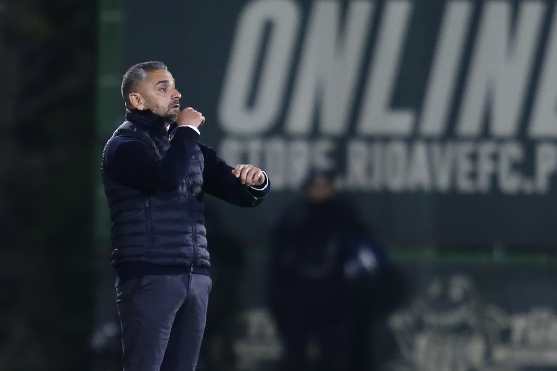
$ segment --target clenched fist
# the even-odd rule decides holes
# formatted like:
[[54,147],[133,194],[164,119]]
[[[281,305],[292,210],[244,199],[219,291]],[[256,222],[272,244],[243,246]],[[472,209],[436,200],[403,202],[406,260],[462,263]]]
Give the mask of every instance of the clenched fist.
[[231,172],[239,179],[241,183],[250,186],[262,186],[265,181],[265,175],[262,170],[255,166],[247,164],[240,164],[235,167]]
[[202,113],[196,111],[193,107],[188,107],[182,110],[181,110],[177,117],[176,121],[179,126],[183,126],[190,125],[198,128],[205,122],[205,118]]

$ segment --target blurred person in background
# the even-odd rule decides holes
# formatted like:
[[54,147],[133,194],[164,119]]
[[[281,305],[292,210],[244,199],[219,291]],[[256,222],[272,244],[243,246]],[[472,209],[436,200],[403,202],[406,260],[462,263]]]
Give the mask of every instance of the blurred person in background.
[[103,181],[112,219],[112,263],[116,271],[116,302],[122,330],[123,363],[125,371],[193,371],[196,367],[205,327],[208,299],[212,284],[210,276],[210,256],[207,247],[203,195],[207,193],[239,206],[251,207],[259,204],[270,189],[269,181],[264,171],[252,165],[239,165],[233,168],[220,159],[213,150],[199,143],[200,129],[205,120],[203,115],[192,108],[181,109],[180,103],[181,95],[172,76],[164,62],[150,61],[131,66],[123,76],[121,90],[126,109],[125,121],[107,142],[103,154]]
[[372,322],[385,306],[382,296],[385,287],[384,280],[390,265],[384,251],[372,238],[370,233],[348,202],[337,194],[334,183],[334,173],[327,171],[313,171],[303,186],[303,199],[293,203],[279,220],[274,234],[270,284],[270,305],[283,341],[285,352],[281,369],[286,371],[333,371],[362,370],[370,368],[370,335]]

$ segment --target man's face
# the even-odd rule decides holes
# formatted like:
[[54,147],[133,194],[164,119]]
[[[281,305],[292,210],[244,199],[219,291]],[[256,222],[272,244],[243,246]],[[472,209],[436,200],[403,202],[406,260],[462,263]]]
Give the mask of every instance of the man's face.
[[180,103],[181,93],[175,88],[175,81],[171,73],[166,70],[155,70],[147,73],[147,77],[143,81],[139,82],[134,90],[130,95],[130,100],[135,109],[142,110],[150,110],[157,115],[169,119],[175,120],[180,110]]

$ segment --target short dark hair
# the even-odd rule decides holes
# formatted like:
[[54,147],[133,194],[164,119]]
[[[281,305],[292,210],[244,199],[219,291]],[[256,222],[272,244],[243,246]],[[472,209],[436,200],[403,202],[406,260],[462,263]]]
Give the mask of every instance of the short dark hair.
[[122,80],[121,87],[121,91],[122,97],[126,106],[129,107],[130,105],[129,97],[129,93],[135,88],[138,82],[143,81],[146,77],[148,72],[159,70],[168,70],[166,64],[160,61],[147,61],[138,63],[130,67],[124,74]]

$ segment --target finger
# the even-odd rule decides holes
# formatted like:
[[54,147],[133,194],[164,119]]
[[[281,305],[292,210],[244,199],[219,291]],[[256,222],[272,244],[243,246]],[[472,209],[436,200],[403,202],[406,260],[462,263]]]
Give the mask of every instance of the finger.
[[249,171],[249,167],[247,166],[245,166],[241,168],[240,175],[240,181],[242,184],[246,184],[247,176]]
[[240,180],[242,184],[246,184],[248,174],[251,168],[251,166],[247,165],[241,169],[240,178]]
[[265,181],[265,173],[264,175],[263,171],[259,170],[257,178],[257,185],[263,185]]
[[256,184],[258,176],[258,171],[260,170],[255,167],[250,167],[247,173],[246,180],[246,184],[251,186],[255,184]]
[[236,165],[232,171],[233,175],[236,175],[234,176],[239,177],[241,173],[241,169],[246,165]]
[[264,180],[263,172],[258,168],[255,167],[254,169],[255,171],[252,180],[252,184],[250,185],[258,186],[263,184]]

